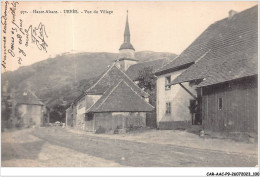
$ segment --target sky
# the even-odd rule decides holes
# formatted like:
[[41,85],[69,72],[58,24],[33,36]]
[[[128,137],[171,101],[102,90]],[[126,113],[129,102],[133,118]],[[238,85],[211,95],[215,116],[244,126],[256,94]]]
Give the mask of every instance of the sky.
[[[128,10],[131,41],[136,51],[142,51],[169,52],[179,54],[186,48],[211,24],[228,16],[228,11],[232,9],[239,12],[249,8],[257,4],[257,2],[250,1],[244,2],[239,1],[223,2],[188,2],[183,2],[20,2],[14,5],[10,4],[7,5],[7,32],[3,34],[4,25],[1,26],[2,42],[1,40],[2,52],[2,63],[3,61],[3,36],[6,36],[6,49],[7,53],[5,58],[6,68],[1,67],[1,72],[14,70],[22,66],[29,65],[66,52],[110,52],[117,53],[119,48],[123,41],[123,36],[126,18],[126,11]],[[30,33],[28,39],[28,45],[26,46],[26,35],[17,30],[12,34],[12,28],[18,28],[12,23],[12,19],[22,30],[29,29],[31,24],[32,29],[37,28],[40,24],[44,25],[46,34],[43,41],[48,45],[45,52],[40,46],[41,50],[37,47],[36,43],[31,42]],[[60,12],[57,14],[53,14],[33,13],[33,10],[40,11],[52,10]],[[64,10],[74,10],[80,12],[76,14],[70,13],[64,13]],[[2,16],[5,15],[5,5],[2,1]],[[101,13],[101,10],[113,11],[110,13]],[[13,48],[14,57],[8,51]],[[16,37],[19,33],[23,38]],[[12,45],[12,37],[14,37],[14,44]],[[25,51],[19,53],[19,48]],[[15,11],[8,10],[15,7]],[[88,10],[93,13],[84,13]],[[99,13],[94,13],[95,9]],[[41,34],[38,29],[38,35]],[[26,14],[21,14],[26,11]]]

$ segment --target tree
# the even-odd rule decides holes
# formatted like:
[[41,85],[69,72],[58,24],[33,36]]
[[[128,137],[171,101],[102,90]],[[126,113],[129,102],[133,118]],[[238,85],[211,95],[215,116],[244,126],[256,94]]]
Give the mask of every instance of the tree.
[[155,107],[154,111],[150,113],[147,113],[146,125],[152,127],[156,127],[156,90],[156,79],[153,73],[153,68],[151,67],[146,67],[142,69],[144,70],[139,71],[138,82],[138,86],[148,93],[149,93],[149,103]]
[[10,100],[10,96],[2,96],[1,105],[1,124],[2,126],[1,130],[4,131],[4,128],[8,128],[8,124],[7,124],[9,119],[11,115],[11,111],[12,105]]
[[54,122],[58,121],[61,122],[65,122],[65,106],[63,105],[58,104],[54,105],[51,109],[50,114],[50,122],[54,123]]
[[147,92],[148,92],[148,93],[153,91],[154,89],[155,91],[156,81],[155,77],[153,73],[153,68],[151,67],[144,67],[146,68],[142,68],[144,69],[139,71],[138,82],[138,86],[143,89]]

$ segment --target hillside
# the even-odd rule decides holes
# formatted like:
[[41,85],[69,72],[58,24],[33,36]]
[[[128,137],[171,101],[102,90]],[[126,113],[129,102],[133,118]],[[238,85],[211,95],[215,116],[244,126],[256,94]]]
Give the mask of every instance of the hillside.
[[[29,66],[20,67],[18,70],[2,74],[2,85],[8,81],[8,86],[11,88],[15,88],[16,92],[21,92],[26,88],[30,88],[41,100],[50,106],[57,104],[65,104],[72,101],[76,97],[84,90],[88,87],[92,85],[96,78],[116,59],[117,55],[116,53],[106,53],[87,53],[65,54],[57,56],[54,58],[50,58],[40,62],[33,64]],[[136,56],[139,60],[139,62],[157,59],[167,57],[172,59],[176,57],[176,55],[171,53],[165,53],[159,52],[159,53],[148,51],[143,51],[141,52],[136,52]]]

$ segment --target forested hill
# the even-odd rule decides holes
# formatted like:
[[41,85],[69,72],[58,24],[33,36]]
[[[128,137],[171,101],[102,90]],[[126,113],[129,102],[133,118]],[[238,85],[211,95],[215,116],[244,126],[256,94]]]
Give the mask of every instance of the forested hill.
[[[19,69],[11,72],[7,72],[2,75],[2,85],[8,81],[9,88],[15,88],[16,92],[23,91],[24,89],[29,87],[44,103],[51,107],[57,104],[65,104],[69,102],[79,95],[83,90],[92,85],[95,80],[100,74],[104,72],[107,67],[116,59],[118,54],[114,53],[108,53],[102,52],[100,53],[75,53],[59,55],[53,58],[50,58],[43,61],[38,62],[29,66],[20,67]],[[176,55],[171,53],[156,52],[148,51],[144,51],[140,52],[136,52],[136,58],[139,59],[139,62],[158,59],[163,58],[168,58],[172,59],[176,57]]]

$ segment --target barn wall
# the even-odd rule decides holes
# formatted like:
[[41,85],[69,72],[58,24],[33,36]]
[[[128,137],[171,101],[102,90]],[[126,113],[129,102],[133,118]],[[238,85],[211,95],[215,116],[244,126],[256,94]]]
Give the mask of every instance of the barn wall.
[[[257,98],[258,91],[257,90],[257,81],[254,77],[249,79],[236,81],[235,82],[219,85],[212,87],[203,88],[202,105],[202,118],[204,128],[208,130],[216,131],[239,132],[257,132]],[[218,102],[219,98],[222,98],[223,106],[222,110],[219,110],[218,106]]]
[[94,116],[93,122],[89,121],[88,122],[93,125],[94,123],[94,130],[96,130],[100,127],[105,128],[107,132],[108,131],[118,129],[126,128],[141,127],[145,127],[146,125],[146,115],[145,113],[133,112],[135,113],[123,112],[115,112],[111,113],[95,113]]
[[[86,113],[89,108],[95,104],[97,100],[102,96],[100,95],[85,95],[83,99],[82,97],[82,101],[84,101],[84,102],[80,110],[77,110],[76,127],[83,130],[90,131],[94,131],[94,121],[92,120],[87,120],[87,116]],[[77,104],[79,104],[78,102]]]
[[74,119],[73,126],[74,127],[78,129],[84,130],[89,129],[89,123],[87,126],[85,119],[85,114],[88,109],[102,96],[100,95],[86,95],[76,102],[73,114]]
[[[188,122],[186,121],[191,121],[191,116],[189,108],[190,100],[193,99],[191,95],[184,90],[180,85],[172,85],[170,89],[166,90],[165,87],[165,77],[170,76],[171,76],[171,80],[173,80],[183,72],[185,70],[180,70],[175,72],[163,75],[158,76],[156,85],[157,87],[156,109],[156,113],[157,127],[162,129],[166,126],[159,126],[162,125],[168,124],[166,129],[170,129],[168,122],[174,122],[169,124],[174,126],[171,127],[173,128],[174,130],[176,126],[173,123],[176,122],[176,125],[181,121]],[[196,95],[195,87],[191,87],[188,83],[183,83],[183,85],[195,95]],[[166,114],[166,105],[167,101],[171,103],[171,114]]]
[[146,113],[140,112],[115,112],[117,113],[112,113],[113,118],[119,118],[124,119],[124,126],[125,128],[140,127],[146,127]]
[[113,122],[112,117],[112,113],[96,113],[95,112],[93,121],[94,127],[94,131],[100,128],[100,127],[104,128],[108,131],[116,128],[117,125],[122,124],[121,120],[117,120]]
[[85,114],[83,113],[79,114],[77,114],[76,119],[76,121],[75,128],[83,130],[85,130],[85,125],[86,127],[85,122]]

